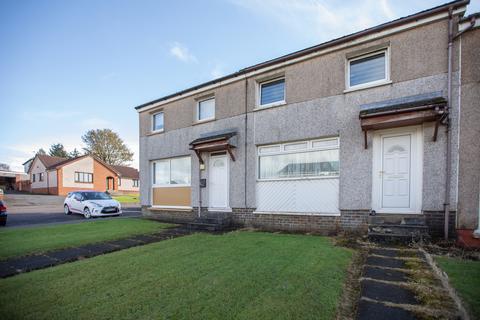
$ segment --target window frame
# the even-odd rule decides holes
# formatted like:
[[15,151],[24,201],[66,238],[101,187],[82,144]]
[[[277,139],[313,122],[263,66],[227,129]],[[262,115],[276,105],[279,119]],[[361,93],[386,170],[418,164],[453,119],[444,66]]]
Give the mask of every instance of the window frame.
[[[338,161],[340,162],[340,137],[336,136],[332,137],[322,138],[308,140],[304,140],[290,141],[285,143],[281,143],[265,145],[258,145],[256,153],[256,182],[275,181],[307,180],[326,179],[339,179],[340,175],[340,167],[338,173],[338,175],[320,176],[293,177],[287,178],[260,178],[260,158],[263,156],[267,156],[304,153],[328,150],[339,150],[339,157]],[[314,147],[314,142],[324,141],[328,141],[330,140],[336,140],[338,144],[322,147]],[[299,144],[302,143],[307,143],[307,147],[303,149],[299,149],[295,150],[285,151],[285,146]],[[278,151],[261,153],[261,148],[268,148],[277,147],[277,146],[281,149]]]
[[[345,67],[346,71],[345,84],[345,92],[353,91],[368,88],[374,87],[386,84],[392,83],[390,76],[390,47],[386,47],[384,48],[372,51],[362,54],[351,57],[346,57],[346,63]],[[385,60],[385,78],[383,79],[368,82],[351,86],[350,85],[350,72],[351,62],[352,62],[380,54],[384,52]]]
[[42,172],[38,173],[39,177],[39,182],[43,182],[44,180],[44,174],[45,173]]
[[[83,172],[75,171],[74,174],[74,182],[77,183],[93,184],[94,182],[94,177],[93,173],[89,172]],[[85,176],[91,176],[91,181],[88,181],[88,178],[87,181],[82,181],[80,180],[85,180]],[[80,179],[80,176],[81,174],[83,179]],[[78,180],[77,177],[77,173],[78,175]]]
[[132,184],[133,182],[133,187],[139,187],[139,179],[131,179],[133,180]]
[[[286,77],[284,76],[280,76],[267,80],[261,81],[257,81],[256,107],[255,109],[259,110],[267,108],[272,107],[278,106],[286,104],[286,98],[287,100],[286,91]],[[262,91],[262,87],[265,85],[279,80],[283,80],[284,82],[284,95],[283,100],[279,101],[277,101],[265,104],[261,104]]]
[[[154,133],[159,133],[164,132],[165,128],[165,114],[163,110],[156,112],[151,114],[151,132]],[[158,114],[162,114],[162,122],[163,120],[162,128],[157,130],[155,128],[155,116],[160,115]]]
[[32,173],[32,183],[36,182],[36,174],[34,173]]
[[[209,96],[211,97],[206,97],[198,100],[197,102],[196,100],[196,113],[195,122],[200,123],[215,120],[216,108],[216,101],[215,96]],[[200,119],[200,104],[203,102],[210,101],[208,100],[213,100],[213,116],[208,118],[202,119]]]
[[[158,159],[151,162],[151,184],[151,188],[162,188],[183,187],[191,187],[192,185],[192,160],[190,155],[186,156],[182,156],[170,158],[162,159]],[[190,183],[188,184],[171,184],[171,161],[175,159],[181,159],[184,158],[188,158],[190,161]],[[169,183],[167,184],[157,184],[156,181],[156,177],[155,173],[156,169],[156,164],[162,161],[168,161],[169,163]]]

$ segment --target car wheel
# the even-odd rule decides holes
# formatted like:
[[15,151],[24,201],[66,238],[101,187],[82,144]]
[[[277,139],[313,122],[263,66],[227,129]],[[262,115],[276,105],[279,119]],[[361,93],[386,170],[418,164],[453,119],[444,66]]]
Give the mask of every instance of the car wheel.
[[83,214],[86,219],[90,219],[91,217],[91,213],[88,207],[86,207],[83,212]]
[[66,215],[70,215],[71,213],[70,209],[69,209],[68,205],[65,204],[64,207],[64,214]]

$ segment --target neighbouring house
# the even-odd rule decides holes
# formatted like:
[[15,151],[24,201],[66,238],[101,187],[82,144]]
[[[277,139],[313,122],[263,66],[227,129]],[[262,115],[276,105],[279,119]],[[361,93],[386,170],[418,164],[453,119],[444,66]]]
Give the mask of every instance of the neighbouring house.
[[90,155],[86,155],[70,159],[45,155],[36,155],[30,166],[29,171],[32,193],[61,195],[65,195],[72,191],[79,190],[89,190],[106,191],[120,193],[137,193],[139,190],[139,175],[138,170],[130,167],[124,166],[109,165],[95,157]]
[[258,64],[228,75],[138,106],[140,130],[140,152],[141,202],[143,213],[164,221],[186,222],[211,215],[228,217],[237,225],[279,230],[331,233],[346,230],[367,231],[369,226],[388,222],[422,224],[432,236],[457,235],[472,243],[479,221],[480,160],[480,87],[480,14],[464,17],[468,1],[455,1]]
[[10,170],[0,170],[0,189],[7,191],[30,191],[30,184],[28,174],[21,172],[14,171]]

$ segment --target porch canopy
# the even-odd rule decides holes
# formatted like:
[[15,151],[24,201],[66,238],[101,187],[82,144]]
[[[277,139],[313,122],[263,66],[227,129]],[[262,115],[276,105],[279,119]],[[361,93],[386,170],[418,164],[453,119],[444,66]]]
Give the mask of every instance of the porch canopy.
[[361,123],[361,127],[364,132],[365,140],[365,149],[367,149],[367,131],[370,130],[384,129],[404,126],[421,124],[424,122],[435,122],[435,128],[433,140],[436,141],[438,131],[438,127],[446,114],[446,99],[442,96],[442,92],[438,91],[425,94],[421,94],[367,104],[361,105],[359,116]]
[[190,142],[190,150],[194,150],[199,160],[202,165],[204,162],[201,156],[201,152],[214,152],[227,151],[233,161],[235,161],[235,158],[232,149],[236,148],[236,138],[237,132],[233,129],[226,129],[226,130],[211,132],[200,135],[200,137]]

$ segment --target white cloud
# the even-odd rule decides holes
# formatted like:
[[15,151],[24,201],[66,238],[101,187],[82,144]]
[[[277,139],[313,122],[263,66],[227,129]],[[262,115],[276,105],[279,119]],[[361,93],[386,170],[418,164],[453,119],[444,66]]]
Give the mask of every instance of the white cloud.
[[353,2],[340,2],[333,0],[229,0],[232,4],[245,9],[264,18],[272,20],[276,23],[300,37],[315,41],[324,41],[368,28],[378,24],[395,18],[396,14],[391,8],[387,0],[381,0],[379,5],[378,1],[370,0]]
[[189,52],[189,49],[185,46],[178,42],[174,42],[171,47],[170,50],[170,54],[175,57],[179,60],[183,62],[197,62],[196,58],[193,54]]
[[223,69],[222,65],[218,64],[216,65],[215,65],[213,69],[212,69],[210,73],[211,77],[215,79],[218,78],[219,78],[225,75],[225,73]]

